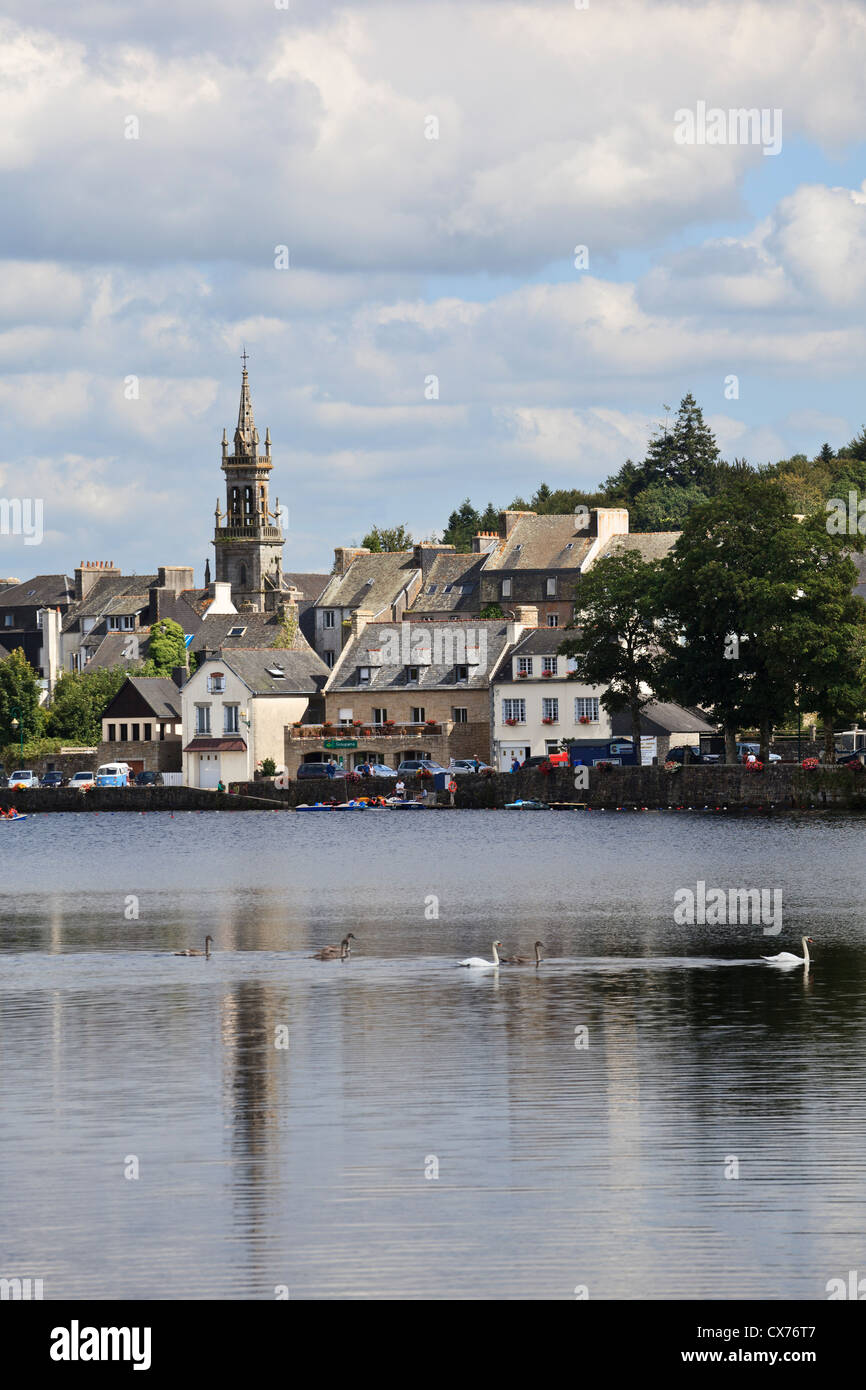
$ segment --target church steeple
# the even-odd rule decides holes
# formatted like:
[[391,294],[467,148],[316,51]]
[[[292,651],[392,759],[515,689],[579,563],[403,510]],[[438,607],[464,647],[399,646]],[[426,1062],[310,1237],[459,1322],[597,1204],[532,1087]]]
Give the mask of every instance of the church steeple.
[[256,455],[259,438],[254,419],[246,363],[248,356],[244,350],[242,357],[244,364],[242,372],[242,382],[237,427],[234,438],[235,450],[236,454],[248,454]]
[[246,361],[248,356],[244,350],[240,403],[233,452],[229,454],[225,430],[222,442],[222,468],[226,481],[226,509],[223,513],[217,503],[214,542],[216,549],[216,580],[231,582],[235,605],[249,604],[260,612],[277,604],[282,587],[282,550],[285,540],[280,523],[279,509],[273,513],[269,506],[269,477],[272,469],[270,431],[266,432],[265,453],[258,455],[259,436],[254,421]]

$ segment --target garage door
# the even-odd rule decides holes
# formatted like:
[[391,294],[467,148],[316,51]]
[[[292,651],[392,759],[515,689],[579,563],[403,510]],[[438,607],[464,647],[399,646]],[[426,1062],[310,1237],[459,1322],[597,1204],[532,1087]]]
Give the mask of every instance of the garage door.
[[198,785],[202,788],[216,788],[220,778],[220,754],[199,754],[199,772]]

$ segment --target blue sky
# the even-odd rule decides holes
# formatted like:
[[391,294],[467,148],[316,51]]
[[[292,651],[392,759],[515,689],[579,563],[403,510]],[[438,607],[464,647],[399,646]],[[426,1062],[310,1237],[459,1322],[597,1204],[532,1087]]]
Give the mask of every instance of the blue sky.
[[[130,572],[189,562],[201,578],[221,482],[219,438],[236,420],[241,346],[247,344],[256,421],[273,436],[273,491],[291,508],[286,569],[329,569],[334,546],[360,539],[371,524],[406,523],[417,537],[436,535],[464,496],[505,505],[538,485],[593,487],[642,450],[664,410],[692,390],[716,432],[724,455],[760,462],[847,441],[864,423],[866,232],[864,89],[866,6],[859,0],[753,0],[685,6],[665,0],[591,0],[590,6],[484,0],[238,7],[234,0],[40,6],[9,0],[0,9],[0,169],[5,207],[0,236],[0,497],[43,498],[46,530],[39,548],[0,534],[0,574],[70,571],[81,559],[120,559]],[[708,107],[782,110],[783,150],[769,158],[756,145],[680,146],[674,139],[675,111]],[[589,268],[574,268],[575,245],[589,246]],[[289,269],[275,268],[275,247],[289,246]],[[739,398],[725,398],[725,380],[738,377]],[[138,399],[125,398],[127,377],[138,377]],[[424,397],[429,376],[438,377],[438,399]]]

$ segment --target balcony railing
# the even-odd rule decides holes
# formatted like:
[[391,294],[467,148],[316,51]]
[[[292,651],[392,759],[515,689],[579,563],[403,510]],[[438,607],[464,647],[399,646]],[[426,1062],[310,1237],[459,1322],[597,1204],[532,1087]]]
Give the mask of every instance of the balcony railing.
[[290,740],[344,738],[371,739],[395,738],[402,739],[411,736],[441,736],[449,734],[454,726],[451,720],[432,723],[400,723],[389,721],[385,723],[366,722],[347,724],[303,724],[288,729]]
[[283,540],[283,533],[279,527],[268,525],[227,525],[218,527],[215,533],[216,540],[229,539],[243,539],[248,538],[270,540]]

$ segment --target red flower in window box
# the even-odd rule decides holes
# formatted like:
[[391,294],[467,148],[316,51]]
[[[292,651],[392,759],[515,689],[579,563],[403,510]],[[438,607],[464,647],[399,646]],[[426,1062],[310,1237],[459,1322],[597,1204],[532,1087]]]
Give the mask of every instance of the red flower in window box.
[[543,678],[551,678],[555,673],[551,670],[543,670],[542,673]]
[[517,725],[518,721],[516,718],[508,718],[503,721],[508,726],[513,726]]
[[555,722],[554,717],[550,716],[543,717],[541,722],[546,725],[550,725]]
[[528,678],[528,671],[517,671],[517,679],[524,679]]
[[583,724],[589,724],[591,721],[590,716],[586,715],[583,715],[579,717],[578,723]]

